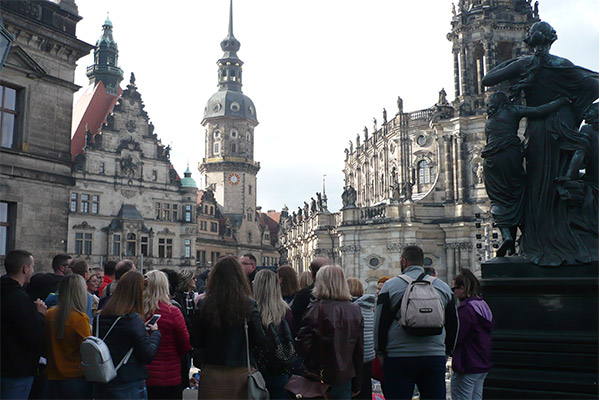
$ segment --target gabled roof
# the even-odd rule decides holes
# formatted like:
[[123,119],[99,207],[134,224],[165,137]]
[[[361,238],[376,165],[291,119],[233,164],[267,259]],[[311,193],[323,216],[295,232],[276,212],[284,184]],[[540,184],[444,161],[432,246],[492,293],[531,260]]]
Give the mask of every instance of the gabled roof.
[[269,230],[271,242],[273,244],[275,243],[276,239],[281,212],[269,211],[266,213],[260,213],[260,224],[263,229],[266,228]]
[[77,155],[82,153],[85,145],[86,127],[93,134],[97,133],[118,100],[123,91],[119,88],[118,95],[114,96],[108,94],[102,81],[100,81],[94,86],[90,85],[78,101],[73,110],[71,145],[71,151],[72,161]]

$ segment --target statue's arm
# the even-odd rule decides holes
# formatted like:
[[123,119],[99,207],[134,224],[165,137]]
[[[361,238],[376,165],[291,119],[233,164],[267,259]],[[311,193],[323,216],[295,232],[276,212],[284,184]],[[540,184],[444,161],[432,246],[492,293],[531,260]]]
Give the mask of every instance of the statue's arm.
[[492,86],[511,78],[517,77],[525,71],[526,67],[529,62],[529,58],[513,58],[515,59],[508,60],[500,64],[488,72],[484,77],[482,81],[484,86]]
[[520,117],[539,118],[545,117],[555,111],[562,106],[566,104],[570,104],[571,102],[567,97],[563,97],[558,99],[540,106],[535,107],[531,107],[519,106],[515,107]]

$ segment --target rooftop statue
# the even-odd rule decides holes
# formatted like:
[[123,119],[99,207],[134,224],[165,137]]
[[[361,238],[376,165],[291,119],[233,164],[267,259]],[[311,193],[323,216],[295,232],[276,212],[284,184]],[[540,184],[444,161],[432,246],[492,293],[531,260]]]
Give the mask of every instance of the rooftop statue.
[[[590,206],[578,209],[560,197],[559,188],[555,178],[566,176],[573,155],[587,147],[588,139],[578,131],[585,112],[598,96],[598,73],[576,66],[568,60],[549,53],[551,45],[558,38],[555,31],[547,22],[537,22],[531,28],[525,41],[535,54],[509,60],[500,64],[489,72],[483,79],[484,86],[492,86],[508,80],[519,81],[511,88],[512,98],[519,98],[523,92],[527,107],[539,107],[568,96],[572,103],[560,105],[544,117],[527,120],[524,153],[526,161],[525,187],[522,206],[520,252],[533,263],[544,266],[570,265],[598,261],[598,238],[597,219],[598,199],[593,200]],[[582,229],[574,221],[576,215],[589,223]]]

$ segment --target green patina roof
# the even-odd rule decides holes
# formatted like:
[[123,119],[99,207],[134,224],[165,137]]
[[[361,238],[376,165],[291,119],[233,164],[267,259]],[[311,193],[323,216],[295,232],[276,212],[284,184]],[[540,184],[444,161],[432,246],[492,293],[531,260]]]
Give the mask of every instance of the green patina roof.
[[189,169],[189,164],[184,174],[184,178],[182,178],[180,182],[182,187],[187,188],[197,188],[197,186],[195,181],[191,176],[191,172]]

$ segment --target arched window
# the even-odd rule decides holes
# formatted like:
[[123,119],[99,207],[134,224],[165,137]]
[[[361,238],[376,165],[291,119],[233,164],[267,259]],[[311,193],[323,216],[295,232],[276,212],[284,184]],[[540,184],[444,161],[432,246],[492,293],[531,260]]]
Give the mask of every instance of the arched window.
[[419,184],[428,184],[431,182],[430,175],[430,168],[427,160],[422,160],[417,164],[418,166],[418,180]]
[[136,254],[136,235],[133,233],[128,233],[126,236],[126,255],[131,256],[135,256]]
[[252,232],[250,231],[249,230],[247,234],[248,238],[248,243],[251,243],[252,241]]

